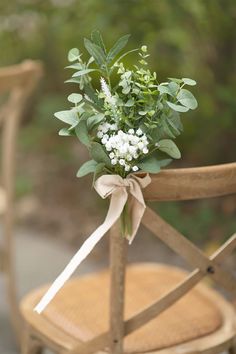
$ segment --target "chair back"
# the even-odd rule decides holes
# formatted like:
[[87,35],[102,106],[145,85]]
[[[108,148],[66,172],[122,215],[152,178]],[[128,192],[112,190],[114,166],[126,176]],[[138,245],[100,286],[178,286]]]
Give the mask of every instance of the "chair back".
[[18,339],[20,339],[20,334],[21,328],[20,319],[17,302],[16,286],[14,268],[14,256],[12,250],[13,242],[12,238],[13,228],[13,205],[15,178],[15,165],[16,143],[17,135],[19,124],[25,112],[31,98],[35,90],[42,75],[42,64],[37,61],[27,60],[18,65],[0,68],[0,96],[4,102],[0,107],[0,123],[2,135],[1,141],[2,145],[1,154],[1,174],[0,205],[0,212],[3,216],[4,223],[3,238],[3,243],[1,251],[1,269],[4,273],[6,282],[7,296],[9,303],[10,314],[12,323]]
[[[71,351],[65,351],[65,353],[76,354],[85,354],[94,353],[108,346],[112,354],[121,354],[123,350],[123,338],[147,323],[172,305],[187,293],[206,276],[210,276],[219,285],[233,296],[236,296],[236,278],[222,266],[223,262],[236,247],[236,233],[229,238],[215,253],[208,257],[195,245],[147,206],[142,222],[144,226],[191,265],[194,269],[187,277],[174,288],[159,299],[127,320],[124,320],[124,303],[127,242],[120,234],[118,225],[113,226],[110,236],[110,260],[111,278],[110,301],[110,330],[83,344],[79,345]],[[155,175],[151,175],[152,183],[142,192],[146,201],[178,201],[198,199],[222,196],[236,193],[236,162],[223,165],[204,167],[165,170]]]

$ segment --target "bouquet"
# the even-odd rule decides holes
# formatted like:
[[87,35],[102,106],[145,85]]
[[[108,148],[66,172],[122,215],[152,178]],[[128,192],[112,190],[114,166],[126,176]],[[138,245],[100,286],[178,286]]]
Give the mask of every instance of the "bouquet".
[[[105,220],[86,240],[62,272],[57,278],[35,308],[36,312],[41,313],[76,269],[115,222],[120,218],[122,234],[131,242],[135,236],[145,210],[145,203],[141,189],[146,187],[152,181],[148,173],[157,173],[173,159],[179,159],[181,154],[174,140],[183,130],[180,114],[197,107],[197,102],[193,95],[185,86],[192,86],[196,84],[194,80],[187,78],[178,79],[170,78],[165,82],[159,83],[156,73],[150,70],[147,63],[148,53],[145,44],[139,49],[134,49],[122,54],[121,53],[128,41],[129,35],[122,36],[108,52],[105,46],[102,37],[98,30],[91,33],[91,39],[84,39],[85,47],[90,56],[86,62],[82,57],[82,53],[76,48],[70,49],[68,59],[71,63],[67,68],[76,70],[68,81],[79,85],[80,93],[69,94],[68,101],[74,105],[68,110],[58,112],[54,115],[69,126],[60,130],[59,134],[66,136],[77,136],[81,143],[88,148],[91,158],[80,167],[77,176],[81,177],[90,173],[94,173],[94,186],[97,192],[104,198],[110,196],[110,205]],[[137,63],[131,68],[127,68],[123,62],[124,57],[134,52],[138,55]],[[94,82],[97,78],[100,82],[99,88],[95,89]],[[139,175],[140,171],[145,172],[144,176]]]
[[[67,82],[78,84],[80,93],[73,93],[68,96],[68,100],[73,106],[69,109],[55,113],[55,117],[70,126],[60,130],[59,134],[65,136],[76,136],[88,149],[91,159],[83,164],[77,174],[79,178],[90,173],[94,173],[94,181],[102,174],[115,174],[125,178],[131,173],[141,171],[149,173],[157,173],[174,159],[179,159],[181,154],[174,140],[183,130],[180,114],[197,108],[197,102],[194,96],[185,86],[195,86],[195,81],[188,78],[177,79],[171,77],[165,82],[159,83],[156,72],[152,72],[148,67],[147,59],[149,55],[147,51],[147,46],[143,45],[140,49],[133,49],[121,54],[129,39],[129,34],[119,38],[111,49],[107,50],[104,44],[103,39],[99,31],[93,31],[90,39],[84,39],[84,45],[90,57],[86,61],[79,49],[74,48],[69,51],[68,59],[71,64],[66,68],[74,70],[72,77]],[[136,64],[131,68],[126,67],[123,60],[127,54],[136,53],[138,59]],[[99,88],[95,88],[94,82],[99,81]]]

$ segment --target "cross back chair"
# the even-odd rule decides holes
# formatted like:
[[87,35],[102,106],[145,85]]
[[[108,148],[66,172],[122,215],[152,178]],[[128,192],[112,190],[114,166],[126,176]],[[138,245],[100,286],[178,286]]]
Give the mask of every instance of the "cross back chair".
[[[204,277],[208,276],[232,295],[236,296],[236,282],[233,275],[222,264],[236,246],[236,233],[231,237],[209,258],[196,246],[154,212],[151,208],[147,206],[142,222],[156,236],[193,266],[194,270],[188,273],[176,267],[155,263],[126,265],[127,241],[121,237],[117,224],[111,229],[110,240],[110,270],[70,279],[40,316],[32,310],[48,287],[35,290],[24,299],[21,305],[21,309],[26,325],[22,354],[40,353],[43,348],[48,347],[57,353],[72,354],[113,353],[113,354],[134,353],[173,354],[178,353],[217,353],[228,349],[232,354],[236,331],[236,317],[233,305],[214,290],[203,284],[198,284]],[[152,182],[143,192],[146,201],[171,201],[207,198],[236,193],[236,163],[215,166],[166,170],[151,176]]]
[[16,282],[14,270],[14,256],[12,251],[13,221],[14,216],[13,211],[14,187],[15,180],[14,176],[15,164],[16,142],[17,134],[20,121],[23,117],[30,99],[42,75],[42,67],[41,63],[35,61],[27,60],[20,64],[2,68],[0,68],[0,97],[2,97],[2,104],[0,107],[0,123],[2,131],[2,136],[1,141],[2,145],[1,156],[1,164],[2,186],[0,190],[0,212],[3,217],[3,241],[0,247],[0,270],[4,275],[7,293],[7,299],[9,303],[10,317],[18,340],[20,340],[21,325],[20,320],[19,307],[17,303]]

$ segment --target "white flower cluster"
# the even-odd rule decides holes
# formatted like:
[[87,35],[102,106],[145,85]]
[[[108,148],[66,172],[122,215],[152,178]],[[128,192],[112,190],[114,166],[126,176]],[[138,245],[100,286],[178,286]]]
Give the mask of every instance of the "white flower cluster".
[[115,99],[112,95],[108,86],[104,78],[101,78],[100,80],[101,84],[101,88],[103,92],[108,103],[112,105],[112,106],[116,106]]
[[98,131],[97,135],[101,140],[101,142],[104,146],[110,157],[112,165],[121,165],[126,172],[133,171],[138,171],[139,169],[135,162],[140,156],[149,152],[148,147],[149,142],[145,134],[139,128],[135,133],[134,129],[129,129],[128,133],[126,133],[121,130],[117,131],[117,127],[115,124],[103,123],[98,127]]
[[97,137],[100,139],[102,139],[104,135],[105,134],[109,132],[113,132],[118,130],[118,127],[116,123],[112,124],[106,122],[101,124],[98,127]]

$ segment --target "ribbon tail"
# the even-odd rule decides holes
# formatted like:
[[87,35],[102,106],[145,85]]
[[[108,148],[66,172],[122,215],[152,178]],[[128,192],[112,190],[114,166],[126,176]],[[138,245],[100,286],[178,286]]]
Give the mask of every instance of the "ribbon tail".
[[112,193],[111,198],[109,209],[106,217],[104,223],[99,226],[88,238],[82,245],[81,247],[73,257],[65,268],[62,272],[56,279],[34,309],[39,315],[51,301],[64,284],[71,276],[84,259],[88,256],[95,246],[99,241],[118,219],[120,216],[125,204],[127,200],[127,193],[125,189],[120,193]]

